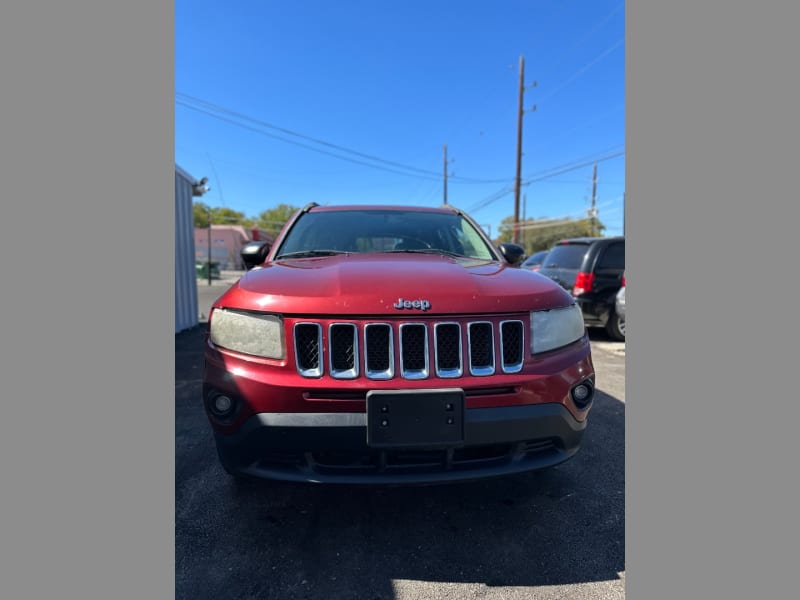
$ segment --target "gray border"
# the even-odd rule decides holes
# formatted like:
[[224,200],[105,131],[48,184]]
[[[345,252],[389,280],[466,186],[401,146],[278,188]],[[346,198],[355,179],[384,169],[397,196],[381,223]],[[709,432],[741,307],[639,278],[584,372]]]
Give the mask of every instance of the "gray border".
[[174,20],[171,2],[117,3],[79,1],[67,3],[14,3],[4,8],[0,26],[0,66],[3,94],[0,134],[4,216],[0,220],[0,247],[3,259],[3,408],[0,436],[3,481],[0,598],[169,598],[174,596],[174,228],[173,120]]
[[797,354],[789,279],[794,279],[796,221],[773,209],[795,203],[798,133],[796,64],[798,11],[791,3],[664,2],[652,1],[627,4],[627,276],[626,483],[626,592],[633,598],[747,598],[796,595],[796,526],[795,397],[791,392]]
[[[173,6],[161,3],[114,5],[96,1],[47,6],[17,3],[0,22],[0,70],[3,74],[2,159],[5,216],[0,222],[0,247],[4,261],[4,415],[0,425],[3,489],[2,597],[165,598],[173,594],[174,439],[172,294],[173,216],[172,132]],[[780,282],[793,280],[793,270],[776,267],[777,279],[752,270],[757,256],[784,256],[794,219],[780,219],[769,200],[786,206],[796,185],[792,150],[797,140],[794,27],[798,20],[786,3],[654,2],[628,3],[627,227],[629,307],[627,406],[627,586],[631,598],[719,597],[752,599],[777,586],[787,589],[793,572],[791,489],[781,481],[794,479],[791,397],[783,401],[776,389],[794,370],[790,314]],[[782,321],[770,323],[760,308],[773,309]],[[766,340],[757,334],[774,329],[778,337]],[[76,267],[79,256],[90,256],[85,269]]]

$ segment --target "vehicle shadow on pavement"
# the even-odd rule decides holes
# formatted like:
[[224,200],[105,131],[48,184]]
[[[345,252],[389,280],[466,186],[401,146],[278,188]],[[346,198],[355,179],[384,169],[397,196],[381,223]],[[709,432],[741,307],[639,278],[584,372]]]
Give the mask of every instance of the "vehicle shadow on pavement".
[[616,581],[625,570],[625,478],[624,473],[625,403],[598,390],[581,452],[573,459],[549,471],[460,484],[422,487],[370,488],[263,482],[235,483],[218,465],[212,434],[200,403],[203,325],[176,335],[175,561],[177,599],[232,598],[397,598],[397,580],[410,580],[425,589],[425,582],[467,584],[475,588],[469,595],[481,596],[481,588],[504,586],[556,586],[587,582]]

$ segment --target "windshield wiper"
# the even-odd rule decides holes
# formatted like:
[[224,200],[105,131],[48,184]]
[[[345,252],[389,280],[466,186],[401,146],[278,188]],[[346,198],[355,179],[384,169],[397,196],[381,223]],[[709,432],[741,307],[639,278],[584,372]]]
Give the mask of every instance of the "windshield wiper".
[[440,254],[449,256],[453,257],[464,258],[470,258],[466,255],[457,253],[442,249],[430,248],[423,249],[404,249],[388,250],[384,252],[389,253],[411,253],[434,254]]
[[287,253],[276,257],[276,260],[288,258],[299,258],[314,257],[329,256],[341,254],[349,254],[349,252],[329,249],[320,249],[318,250],[306,250]]

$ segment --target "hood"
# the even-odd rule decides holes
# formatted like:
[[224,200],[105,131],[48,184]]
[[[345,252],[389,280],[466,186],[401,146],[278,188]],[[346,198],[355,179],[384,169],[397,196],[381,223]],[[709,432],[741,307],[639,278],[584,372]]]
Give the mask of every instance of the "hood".
[[272,312],[294,315],[387,315],[418,314],[423,315],[509,313],[565,306],[573,302],[571,296],[551,280],[534,272],[508,266],[504,263],[432,254],[351,254],[273,262],[249,271],[218,300],[215,306]]

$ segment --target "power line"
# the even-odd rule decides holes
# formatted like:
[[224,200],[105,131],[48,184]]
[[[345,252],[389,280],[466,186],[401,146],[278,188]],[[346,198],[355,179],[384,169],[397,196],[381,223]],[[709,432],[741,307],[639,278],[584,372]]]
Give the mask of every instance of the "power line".
[[[248,122],[289,135],[373,161],[399,168],[419,174],[440,177],[440,173],[393,161],[352,149],[266,122],[222,106],[185,94],[178,92],[176,102],[183,106],[222,120],[242,126],[238,122],[224,118],[214,113],[223,113]],[[333,153],[327,152],[274,135],[268,135],[270,137],[345,160],[368,166],[380,167],[351,159]],[[483,179],[452,176],[452,178],[467,183],[495,183],[507,181],[507,179]]]
[[274,139],[278,140],[345,161],[401,175],[430,180],[440,181],[440,175],[436,177],[410,173],[388,168],[343,156],[330,152],[292,140],[287,139],[247,125],[189,104],[177,100],[177,103],[187,108],[207,115],[217,119]]
[[553,141],[562,139],[574,132],[590,126],[599,121],[603,121],[609,116],[625,108],[625,103],[620,103],[610,110],[598,115],[591,119],[583,122],[568,129],[560,130],[557,135],[550,138],[542,142],[529,146],[529,150],[545,148],[552,145]]
[[[522,222],[520,225],[520,230],[525,230],[550,227],[553,226],[579,222],[589,220],[584,216],[585,212],[579,212],[554,218],[533,220],[533,222]],[[613,206],[613,201],[608,201],[597,206],[598,210]],[[505,231],[512,229],[513,224],[500,225],[500,230]],[[619,209],[619,207],[607,211],[608,214]]]
[[626,154],[624,150],[619,150],[594,158],[588,158],[578,163],[569,163],[560,167],[556,167],[543,172],[543,174],[535,175],[523,182],[523,185],[528,185],[585,167],[595,162],[603,162]]
[[212,160],[210,154],[206,153],[208,159],[211,166],[212,171],[214,174],[217,185],[219,189],[220,199],[224,207],[225,203],[222,188],[221,180],[219,178]]
[[501,189],[480,201],[471,207],[467,212],[473,213],[486,207],[500,199],[514,192],[514,189],[506,187]]
[[622,38],[613,45],[594,58],[594,59],[582,67],[561,84],[544,96],[540,102],[544,102],[551,98],[568,85],[574,81],[596,64],[605,58],[618,47],[624,43],[624,38]]
[[[622,2],[603,17],[594,23],[584,36],[578,41],[571,45],[568,50],[563,55],[567,57],[578,48],[586,42],[589,38],[606,25],[617,12],[624,8],[626,3]],[[489,86],[483,89],[482,101],[476,104],[476,106],[485,106],[489,97],[499,93],[496,87]],[[462,119],[462,123],[459,129],[462,132],[466,131],[476,119],[475,114],[471,113],[466,119]],[[564,11],[568,4],[566,1],[559,4],[559,10],[550,16],[552,19],[555,15]],[[566,58],[562,58],[551,71],[555,72],[566,62]],[[447,139],[455,138],[455,133],[451,132]],[[509,70],[513,69],[514,65],[508,65]],[[496,181],[497,184],[503,181]]]
[[[592,35],[604,27],[611,19],[615,14],[625,6],[625,2],[622,2],[611,11],[593,25],[591,29],[577,42],[572,45],[564,54],[564,56],[568,56],[575,50],[585,43]],[[566,61],[566,58],[563,58],[553,66],[550,70],[554,72],[558,70]]]
[[175,95],[184,98],[184,102],[189,101],[204,106],[210,110],[231,115],[237,118],[254,123],[260,126],[279,131],[285,134],[293,136],[341,151],[353,154],[360,157],[402,168],[411,171],[415,171],[424,174],[439,176],[438,172],[423,169],[388,160],[372,155],[364,153],[291,130],[283,127],[278,126],[213,103],[182,93],[178,93]]
[[[405,176],[431,181],[441,181],[439,173],[434,176],[429,176],[422,174],[412,174],[365,162],[330,152],[278,136],[265,131],[214,113],[210,111],[180,100],[176,100],[177,103],[187,108],[204,114],[253,132],[343,160],[357,164]],[[549,169],[532,176],[520,183],[525,186],[581,168],[594,162],[600,162],[624,155],[624,150],[604,156],[584,159],[585,161],[577,163],[570,163]],[[474,205],[468,212],[475,212],[484,208],[513,192],[513,188],[504,187]],[[457,179],[461,182],[477,182],[485,183],[510,182],[511,178],[495,180],[480,180],[457,177],[453,175],[450,179]],[[300,134],[296,135],[314,140]],[[327,143],[326,144],[331,146],[338,147]],[[209,104],[203,101],[198,102]],[[370,155],[363,155],[371,158]]]
[[[583,162],[573,162],[546,170],[523,181],[521,185],[525,186],[585,167],[594,163],[600,163],[626,154],[623,149],[609,154],[602,154],[598,157],[583,159]],[[513,188],[503,188],[474,204],[468,211],[471,213],[476,212],[486,207],[509,194],[514,192]]]
[[[543,221],[539,221],[532,223],[520,223],[518,229],[521,231],[526,231],[534,229],[538,229],[576,223],[588,220],[587,218],[574,219],[567,217],[559,219],[554,219]],[[513,229],[513,224],[502,224],[498,227],[500,231],[508,231]]]

